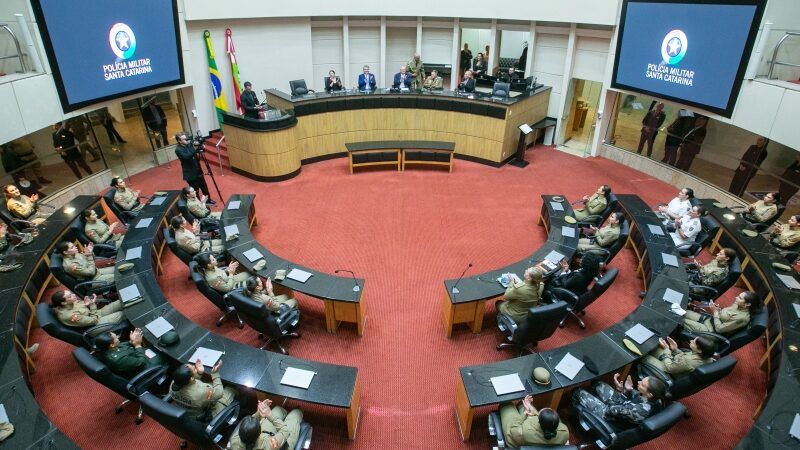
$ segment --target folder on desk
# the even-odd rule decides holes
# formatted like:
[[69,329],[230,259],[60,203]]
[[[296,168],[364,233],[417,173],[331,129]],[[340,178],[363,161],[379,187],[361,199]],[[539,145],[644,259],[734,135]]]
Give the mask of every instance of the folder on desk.
[[161,196],[158,197],[154,197],[150,202],[151,205],[158,206],[163,204],[167,197]]
[[551,207],[554,211],[564,211],[564,208],[562,204],[563,203],[551,201],[550,203]]
[[639,323],[637,323],[632,327],[625,332],[625,335],[629,337],[634,340],[637,344],[641,345],[649,339],[654,336],[653,332]]
[[545,258],[547,260],[555,264],[558,264],[564,257],[564,255],[554,250],[549,253],[548,254]]
[[160,338],[164,334],[169,331],[175,329],[167,320],[162,317],[158,317],[158,318],[145,325],[145,328],[153,334],[156,339]]
[[664,236],[664,232],[661,226],[649,224],[647,225],[649,230],[653,235]]
[[122,302],[124,306],[128,306],[142,300],[142,298],[137,285],[134,283],[118,291],[119,297]]
[[679,263],[677,257],[673,255],[665,253],[661,253],[663,264],[668,265],[675,267],[679,267]]
[[663,300],[672,304],[680,306],[683,299],[683,294],[674,290],[667,288],[663,296]]
[[239,230],[237,224],[232,224],[234,225],[225,226],[224,229],[226,236],[234,235],[235,234],[239,234]]
[[297,387],[304,389],[308,389],[313,378],[316,373],[312,371],[305,370],[292,367],[287,367],[287,368],[280,382],[282,384]]
[[508,375],[492,377],[490,380],[494,388],[497,395],[499,396],[515,392],[525,391],[525,388],[518,374],[516,372]]
[[224,353],[221,351],[210,349],[203,347],[198,347],[193,354],[189,359],[189,362],[192,364],[199,359],[205,367],[212,367],[217,364],[217,363]]
[[562,230],[561,232],[562,236],[567,237],[574,237],[576,236],[575,231],[576,233],[576,228],[566,226],[562,226]]
[[142,246],[138,246],[133,248],[127,249],[125,259],[127,261],[129,261],[140,258],[142,253]]
[[295,280],[304,283],[314,274],[295,268],[293,268],[286,276],[287,278]]
[[230,210],[235,210],[239,209],[241,202],[237,200],[233,201],[229,201],[227,209]]
[[143,218],[139,220],[135,226],[135,228],[146,228],[152,223],[153,219],[151,218]]
[[568,352],[556,366],[555,370],[559,372],[569,379],[569,380],[573,380],[583,367],[584,367],[585,363],[573,356]]

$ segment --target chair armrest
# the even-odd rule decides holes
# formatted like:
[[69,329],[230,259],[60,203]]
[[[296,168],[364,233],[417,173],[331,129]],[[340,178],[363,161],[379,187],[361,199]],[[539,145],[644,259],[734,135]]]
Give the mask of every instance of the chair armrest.
[[490,413],[488,419],[488,424],[489,434],[496,437],[497,443],[498,448],[505,448],[506,444],[504,434],[502,428],[499,414],[495,411]]
[[80,296],[84,296],[91,292],[95,293],[100,292],[107,290],[111,290],[114,286],[114,282],[102,281],[89,280],[87,281],[79,282],[73,287],[72,291]]
[[706,297],[713,296],[715,297],[719,295],[717,289],[706,285],[689,284],[690,292],[690,296],[693,290],[696,295],[700,295]]
[[[105,250],[113,251],[116,253],[117,249],[115,245],[108,244],[104,243],[93,243],[93,245],[94,249],[98,249]],[[110,258],[108,259],[112,259],[114,258]]]
[[167,378],[167,366],[156,366],[145,369],[130,380],[127,386],[128,391],[133,395],[139,396],[148,390],[151,385],[162,385]]
[[[498,313],[497,318],[498,326],[502,331],[507,332],[509,336],[513,336],[514,332],[517,330],[518,326],[514,320],[508,316],[504,314]],[[502,328],[505,327],[505,329]]]
[[276,318],[276,319],[280,325],[288,321],[293,320],[295,315],[299,315],[297,309],[287,308],[289,307],[283,308],[287,305],[281,305],[281,309]]
[[578,301],[579,297],[578,295],[564,288],[554,287],[555,288],[550,288],[550,292],[552,297],[566,301],[568,303],[573,304]]
[[604,419],[596,415],[586,409],[580,411],[578,419],[580,426],[586,431],[593,431],[598,437],[595,443],[599,448],[606,448],[614,444],[617,437],[616,432],[612,426]]
[[667,388],[671,389],[674,384],[674,379],[668,374],[657,367],[646,362],[640,361],[639,366],[640,375],[653,376],[659,379],[666,384]]
[[214,443],[218,443],[222,440],[224,431],[228,428],[232,426],[237,422],[241,406],[238,401],[234,401],[210,420],[205,429],[207,436],[211,438]]
[[699,331],[695,331],[683,329],[680,333],[680,337],[688,341],[696,337],[703,336],[707,337],[718,343],[719,343],[715,356],[718,358],[723,355],[726,355],[731,346],[730,340],[725,336],[718,333]]
[[589,248],[591,249],[587,249],[584,253],[590,253],[605,257],[608,257],[610,254],[610,250],[603,248]]

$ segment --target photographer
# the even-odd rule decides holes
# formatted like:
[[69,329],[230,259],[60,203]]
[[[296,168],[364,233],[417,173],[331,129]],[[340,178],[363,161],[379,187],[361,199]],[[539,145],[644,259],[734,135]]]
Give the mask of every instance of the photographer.
[[208,197],[207,203],[211,205],[217,204],[210,198],[210,193],[200,166],[199,154],[203,152],[203,144],[201,140],[190,141],[185,132],[179,132],[175,137],[177,144],[175,151],[176,155],[181,162],[183,179],[198,192],[201,192]]

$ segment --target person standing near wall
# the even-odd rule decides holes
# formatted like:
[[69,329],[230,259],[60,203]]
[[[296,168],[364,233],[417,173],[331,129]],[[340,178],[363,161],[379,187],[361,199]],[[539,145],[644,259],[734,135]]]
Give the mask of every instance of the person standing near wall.
[[637,149],[637,153],[641,155],[645,142],[647,143],[647,156],[650,157],[652,155],[653,145],[655,139],[658,133],[658,130],[662,125],[665,120],[666,116],[663,112],[664,105],[662,102],[658,102],[644,117],[642,120],[642,126],[640,140]]
[[184,181],[196,191],[201,192],[208,198],[207,204],[213,205],[216,204],[211,198],[209,190],[204,178],[203,172],[200,165],[198,154],[202,151],[194,147],[184,132],[180,132],[175,135],[177,144],[175,151],[176,155],[180,161],[182,169],[182,174]]
[[800,155],[798,155],[796,160],[790,165],[782,175],[779,186],[780,195],[785,205],[788,205],[790,200],[800,189],[797,185],[800,185]]
[[468,44],[464,42],[463,48],[461,51],[459,79],[463,78],[464,72],[470,69],[472,64],[472,58],[473,58],[471,50],[469,50]]
[[678,149],[683,141],[684,137],[689,130],[688,126],[694,122],[694,116],[688,111],[681,109],[676,118],[668,127],[664,148],[664,156],[661,162],[674,166],[676,165],[678,154]]
[[92,174],[93,172],[86,162],[77,145],[76,139],[73,133],[65,126],[63,122],[58,122],[52,126],[54,130],[52,137],[54,148],[78,179],[83,179],[78,167],[82,167],[88,174]]
[[695,119],[694,126],[684,137],[680,148],[680,152],[676,167],[681,170],[688,172],[694,159],[701,150],[702,143],[703,143],[707,133],[706,126],[709,118],[703,116],[699,116]]
[[729,189],[732,194],[741,197],[744,193],[748,184],[756,174],[760,165],[768,155],[766,148],[767,142],[766,138],[760,136],[756,139],[756,143],[750,146],[746,151],[741,158],[740,163],[733,176]]

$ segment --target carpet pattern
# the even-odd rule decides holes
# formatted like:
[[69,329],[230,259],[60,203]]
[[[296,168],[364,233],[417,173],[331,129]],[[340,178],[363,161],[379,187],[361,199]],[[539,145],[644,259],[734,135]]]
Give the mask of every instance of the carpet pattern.
[[[287,407],[301,407],[314,427],[312,448],[327,449],[407,448],[484,449],[490,446],[485,424],[487,410],[477,413],[470,442],[461,442],[454,407],[459,367],[510,358],[517,355],[493,349],[501,336],[494,326],[494,304],[488,301],[482,334],[473,334],[464,326],[457,326],[451,339],[445,338],[440,313],[444,279],[457,277],[470,261],[473,275],[526,257],[546,239],[544,228],[537,226],[542,193],[564,193],[570,200],[595,191],[600,184],[610,183],[615,192],[636,193],[652,205],[675,197],[675,188],[629,168],[601,158],[580,159],[542,146],[528,152],[529,167],[523,169],[507,166],[498,169],[458,160],[452,174],[437,170],[367,170],[349,176],[345,158],[304,166],[299,177],[276,184],[259,183],[231,173],[216,177],[225,198],[234,193],[255,193],[260,225],[252,230],[256,238],[272,251],[295,262],[331,273],[336,269],[349,269],[367,280],[364,292],[368,316],[364,337],[356,337],[354,325],[344,324],[335,335],[326,333],[322,301],[298,294],[302,313],[302,339],[287,342],[287,349],[292,356],[359,367],[362,411],[356,441],[347,441],[344,411],[290,401]],[[36,356],[37,371],[32,380],[37,399],[49,418],[84,449],[127,448],[176,449],[179,440],[149,417],[140,427],[133,424],[135,407],[115,416],[112,409],[121,399],[83,374],[71,358],[71,347],[38,330],[34,338],[43,344]],[[641,448],[730,448],[751,428],[751,417],[764,393],[765,377],[756,365],[764,347],[759,341],[735,353],[739,363],[730,377],[683,401],[694,418],[680,422],[671,432]],[[607,293],[586,311],[587,329],[582,330],[573,322],[539,345],[542,350],[564,345],[608,328],[636,308],[641,282],[635,275],[635,255],[624,249],[611,264],[622,272]],[[159,281],[168,299],[184,314],[206,328],[246,344],[260,345],[254,330],[227,325],[214,327],[217,311],[186,278],[187,268],[165,249],[165,273]],[[179,164],[174,163],[134,176],[128,183],[144,193],[182,187]]]

